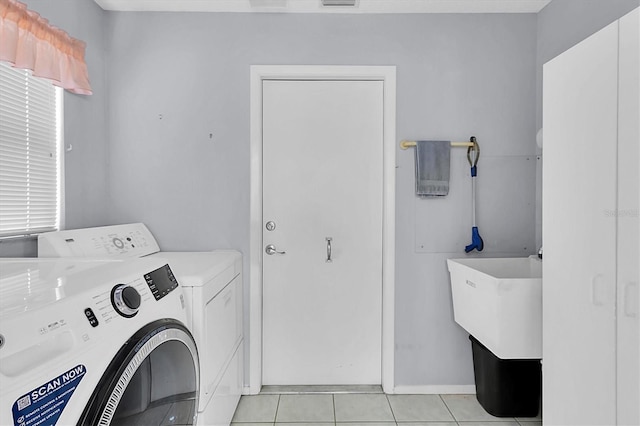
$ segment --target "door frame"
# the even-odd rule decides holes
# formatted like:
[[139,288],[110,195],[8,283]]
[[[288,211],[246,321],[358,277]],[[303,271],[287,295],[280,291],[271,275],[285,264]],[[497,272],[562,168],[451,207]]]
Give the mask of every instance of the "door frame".
[[263,290],[262,264],[263,258],[262,222],[263,194],[262,169],[262,121],[263,113],[262,80],[354,80],[383,81],[383,187],[382,274],[382,327],[381,368],[382,386],[385,393],[394,393],[394,386],[395,260],[395,195],[396,151],[395,141],[396,125],[396,66],[337,66],[315,65],[251,65],[250,70],[250,237],[249,262],[249,382],[244,394],[259,394],[262,384]]

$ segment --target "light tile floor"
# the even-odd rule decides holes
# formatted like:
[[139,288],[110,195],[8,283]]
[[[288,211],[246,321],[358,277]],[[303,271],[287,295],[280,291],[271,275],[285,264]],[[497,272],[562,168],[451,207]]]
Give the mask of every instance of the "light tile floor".
[[390,395],[371,393],[337,393],[335,394],[263,394],[252,396],[243,396],[235,413],[232,425],[239,426],[260,426],[275,425],[298,426],[327,426],[332,425],[355,426],[365,425],[384,426],[542,426],[541,417],[531,418],[500,418],[489,415],[481,406],[474,395]]

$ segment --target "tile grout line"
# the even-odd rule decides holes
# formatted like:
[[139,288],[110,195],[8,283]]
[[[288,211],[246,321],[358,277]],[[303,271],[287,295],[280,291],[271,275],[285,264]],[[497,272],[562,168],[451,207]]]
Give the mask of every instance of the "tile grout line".
[[438,394],[439,397],[454,420],[456,424],[457,425],[459,426],[460,424],[458,420],[446,402],[442,395],[443,394]]
[[386,398],[388,404],[393,417],[393,419],[396,425],[398,425],[398,422],[394,411],[389,399],[389,395],[388,394],[384,394]]
[[277,419],[279,407],[281,396],[282,395],[278,394],[278,398],[276,406],[275,417],[274,415],[273,423],[271,424],[275,425],[277,423]]

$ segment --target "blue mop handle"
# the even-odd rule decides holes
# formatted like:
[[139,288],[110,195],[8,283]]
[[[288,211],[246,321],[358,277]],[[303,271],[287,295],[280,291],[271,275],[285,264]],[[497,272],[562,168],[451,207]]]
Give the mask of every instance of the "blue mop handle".
[[468,253],[475,249],[482,252],[484,246],[483,241],[480,235],[476,222],[476,187],[477,165],[479,157],[479,147],[474,136],[470,139],[474,144],[473,150],[471,147],[467,150],[467,156],[471,167],[470,171],[472,180],[472,217],[473,221],[472,234],[472,242],[465,247],[465,252]]
[[[472,174],[472,227],[476,227],[476,180],[473,174]],[[473,173],[473,169],[476,167],[472,167],[472,172]]]

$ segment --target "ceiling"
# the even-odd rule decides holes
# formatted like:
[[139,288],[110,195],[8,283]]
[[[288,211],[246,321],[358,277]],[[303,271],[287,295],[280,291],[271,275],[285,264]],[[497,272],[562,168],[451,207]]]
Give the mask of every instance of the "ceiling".
[[129,11],[171,11],[216,12],[264,13],[537,13],[552,0],[356,0],[356,6],[323,6],[321,0],[95,0],[104,10]]

